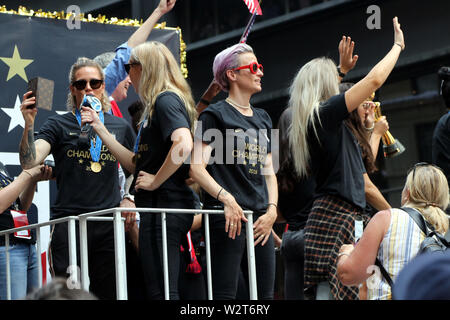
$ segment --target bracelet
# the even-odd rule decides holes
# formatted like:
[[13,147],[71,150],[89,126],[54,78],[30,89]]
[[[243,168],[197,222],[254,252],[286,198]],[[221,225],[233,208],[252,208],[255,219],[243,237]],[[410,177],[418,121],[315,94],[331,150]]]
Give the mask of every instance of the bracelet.
[[346,73],[343,73],[341,70],[340,65],[337,70],[338,70],[338,73],[339,77],[344,78],[346,75]]
[[369,131],[373,131],[375,124],[373,124],[372,127],[368,128],[364,126],[365,130]]
[[273,203],[268,203],[268,206],[273,205],[277,210],[277,204]]
[[218,193],[216,199],[217,200],[219,200],[220,193],[222,192],[223,188],[223,186]]
[[404,49],[404,47],[399,43],[395,42],[396,45],[400,46],[402,52]]
[[25,170],[22,171],[26,173],[32,178],[33,178],[33,175],[27,171]]
[[345,255],[345,256],[349,257],[349,254],[345,252],[340,252],[342,253],[339,253],[336,260],[338,260],[340,257]]
[[124,195],[123,198],[123,199],[127,199],[134,203],[135,202],[134,200],[134,196],[130,194],[128,194],[128,193]]
[[200,102],[204,104],[205,105],[209,105],[211,102],[207,100],[202,98],[201,100],[200,98]]

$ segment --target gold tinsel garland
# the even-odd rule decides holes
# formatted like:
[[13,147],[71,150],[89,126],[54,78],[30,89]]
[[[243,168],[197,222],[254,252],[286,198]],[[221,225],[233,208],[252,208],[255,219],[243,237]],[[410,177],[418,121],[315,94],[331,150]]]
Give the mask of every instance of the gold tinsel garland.
[[[46,12],[41,9],[34,11],[23,6],[19,6],[18,10],[8,10],[5,5],[0,5],[0,13],[20,15],[23,16],[46,18],[62,20],[67,20],[72,17],[72,13],[66,13],[63,11]],[[86,18],[84,13],[80,13],[80,21],[85,22],[91,22],[124,26],[140,27],[143,22],[142,20],[130,19],[120,19],[113,17],[109,19],[104,15],[99,15],[95,18],[89,13]],[[182,38],[181,28],[177,27],[175,28],[166,26],[166,22],[155,25],[154,29],[159,29],[176,30],[180,38],[180,60],[181,70],[185,78],[187,78],[188,74],[186,63],[186,45]]]

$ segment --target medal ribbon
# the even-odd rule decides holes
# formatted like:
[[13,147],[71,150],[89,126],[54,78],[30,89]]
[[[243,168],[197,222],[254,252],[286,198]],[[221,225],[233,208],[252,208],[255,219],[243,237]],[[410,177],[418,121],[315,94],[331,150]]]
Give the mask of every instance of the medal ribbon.
[[[94,162],[99,162],[100,158],[101,151],[102,145],[102,141],[100,137],[96,134],[96,137],[95,142],[91,139],[90,146],[90,151],[91,157]],[[75,109],[75,115],[78,122],[81,128],[81,114],[79,109]],[[100,121],[104,124],[104,115],[102,110],[98,113]]]

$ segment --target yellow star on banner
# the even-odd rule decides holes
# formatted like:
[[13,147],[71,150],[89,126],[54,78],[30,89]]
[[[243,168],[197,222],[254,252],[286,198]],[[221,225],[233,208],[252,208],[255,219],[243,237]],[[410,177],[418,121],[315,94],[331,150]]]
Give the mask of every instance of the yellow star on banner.
[[8,81],[13,77],[18,74],[24,81],[28,82],[28,80],[25,71],[25,67],[26,67],[34,61],[35,60],[29,59],[21,59],[19,52],[17,48],[17,44],[15,46],[12,58],[4,57],[0,57],[0,58],[3,62],[9,66],[9,70],[8,75],[6,81]]

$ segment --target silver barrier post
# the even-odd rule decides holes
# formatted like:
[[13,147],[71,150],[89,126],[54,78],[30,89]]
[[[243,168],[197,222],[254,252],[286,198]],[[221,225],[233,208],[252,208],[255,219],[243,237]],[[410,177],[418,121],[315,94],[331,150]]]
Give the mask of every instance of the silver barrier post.
[[249,278],[249,286],[250,300],[257,300],[257,290],[256,275],[255,254],[254,245],[253,222],[253,214],[249,213],[247,216],[248,221],[246,225],[247,243],[248,270]]
[[[79,278],[77,266],[77,262],[76,241],[76,237],[75,218],[71,217],[69,217],[68,226],[68,230],[69,252],[69,267],[67,271],[68,272],[70,273],[71,279],[76,280],[74,281],[78,282]],[[74,284],[77,285],[77,283]]]
[[211,263],[210,242],[210,237],[209,218],[209,214],[204,214],[205,220],[205,237],[206,255],[207,275],[207,284],[208,300],[212,300],[213,298],[212,280],[211,269]]
[[9,234],[5,234],[5,245],[6,265],[6,298],[7,300],[11,300],[11,283],[10,264],[9,244]]
[[89,291],[89,278],[88,257],[88,253],[87,230],[87,217],[79,217],[79,222],[80,244],[80,251],[81,283],[81,288],[86,291]]
[[124,223],[121,216],[121,211],[116,209],[114,212],[114,225],[115,259],[116,281],[116,290],[117,300],[128,300],[127,291],[126,267],[125,248],[125,236]]
[[38,286],[40,289],[43,285],[42,265],[41,252],[41,248],[40,231],[40,227],[39,227],[37,228],[36,229],[36,245],[37,259],[38,279]]
[[167,253],[168,248],[167,243],[167,233],[166,214],[165,212],[161,212],[162,234],[163,260],[164,282],[164,290],[165,300],[169,300],[170,298],[169,278],[168,269],[168,251]]

